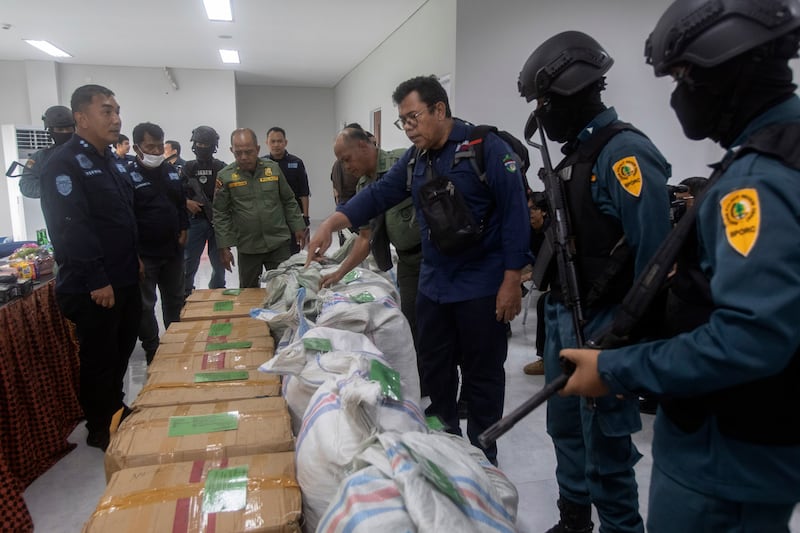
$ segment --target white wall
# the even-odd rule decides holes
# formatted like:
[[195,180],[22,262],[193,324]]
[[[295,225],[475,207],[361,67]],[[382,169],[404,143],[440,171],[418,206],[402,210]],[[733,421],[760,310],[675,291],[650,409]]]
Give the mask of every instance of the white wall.
[[[266,156],[269,151],[266,145],[266,132],[270,127],[277,126],[286,130],[288,143],[287,150],[302,159],[307,169],[311,194],[309,208],[311,219],[321,219],[327,216],[333,208],[332,190],[330,172],[333,161],[332,142],[337,131],[334,110],[334,96],[333,89],[314,88],[250,86],[238,85],[237,90],[238,127],[252,128],[256,133],[260,144],[260,156]],[[230,152],[230,130],[220,142],[220,151],[232,160]]]
[[397,111],[390,97],[399,83],[416,76],[434,74],[438,76],[454,75],[456,55],[456,0],[429,0],[407,21],[336,85],[335,92],[336,123],[339,128],[348,122],[357,122],[368,129],[370,125],[371,111],[380,107],[382,114],[382,148],[387,149],[411,146],[403,131],[397,129],[392,123],[397,117]]
[[187,160],[194,159],[189,140],[193,129],[199,125],[209,125],[216,129],[220,136],[219,158],[229,163],[233,158],[226,148],[229,144],[224,141],[236,125],[236,90],[234,73],[230,71],[187,69],[171,69],[179,88],[175,91],[160,68],[148,68],[59,64],[58,77],[61,89],[61,99],[68,107],[72,92],[79,86],[92,83],[105,86],[113,91],[120,106],[123,133],[130,137],[134,126],[139,123],[148,121],[156,123],[164,129],[166,138],[179,141],[182,146],[182,157]]
[[[633,123],[649,136],[673,165],[673,183],[689,176],[710,174],[706,164],[719,158],[721,153],[710,141],[694,142],[686,140],[669,105],[669,95],[674,85],[668,78],[655,78],[643,55],[645,39],[670,1],[664,0],[609,0],[588,2],[576,0],[505,0],[501,4],[476,0],[458,0],[458,13],[455,97],[458,114],[471,121],[495,124],[521,138],[525,122],[533,107],[518,95],[517,82],[520,71],[531,52],[546,39],[566,29],[583,31],[598,40],[616,61],[607,75],[608,87],[604,93],[604,102],[616,108],[622,119]],[[540,160],[532,149],[532,160],[536,165]],[[535,174],[530,174],[529,181],[535,187]],[[556,162],[558,157],[551,146],[551,155]]]

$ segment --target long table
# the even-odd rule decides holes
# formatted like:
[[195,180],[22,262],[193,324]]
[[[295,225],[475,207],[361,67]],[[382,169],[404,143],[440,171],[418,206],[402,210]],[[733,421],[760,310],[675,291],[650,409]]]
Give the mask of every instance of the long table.
[[36,286],[32,294],[0,306],[0,531],[33,532],[33,524],[22,495],[26,487],[76,446],[66,440],[83,415],[78,402],[79,368],[78,348],[72,327],[62,316],[57,306],[54,290],[54,280]]

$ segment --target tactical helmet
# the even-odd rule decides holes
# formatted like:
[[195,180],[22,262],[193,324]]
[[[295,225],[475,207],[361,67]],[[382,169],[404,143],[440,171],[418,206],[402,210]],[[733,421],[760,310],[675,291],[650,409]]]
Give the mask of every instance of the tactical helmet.
[[199,126],[192,131],[191,140],[193,143],[200,142],[214,147],[218,147],[219,136],[213,128],[208,126]]
[[706,68],[715,66],[790,32],[800,26],[800,0],[677,0],[667,9],[646,41],[645,54],[647,63],[653,66],[656,77],[668,75],[671,67],[680,63],[687,63]]
[[60,128],[75,127],[75,122],[71,110],[64,106],[56,105],[58,106],[52,106],[47,109],[42,117],[44,123],[45,129]]
[[530,56],[523,67],[518,80],[519,94],[529,102],[549,92],[564,96],[570,96],[585,88],[602,77],[613,66],[613,59],[595,39],[581,32],[575,31],[565,31],[552,37],[540,45]]

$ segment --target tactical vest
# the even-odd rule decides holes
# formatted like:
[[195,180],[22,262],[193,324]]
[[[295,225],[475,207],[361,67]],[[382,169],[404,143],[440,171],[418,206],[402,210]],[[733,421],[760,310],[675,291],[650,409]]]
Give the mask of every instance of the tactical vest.
[[[710,416],[715,415],[719,432],[730,438],[759,445],[787,446],[800,444],[800,409],[795,405],[797,388],[800,384],[800,349],[798,349],[786,368],[775,375],[721,390],[707,395],[687,398],[664,398],[660,400],[663,411],[676,426],[687,433],[697,431]],[[708,322],[714,309],[709,280],[700,269],[699,264],[696,223],[680,251],[677,260],[677,271],[670,284],[667,301],[665,333],[669,337],[692,330]],[[800,141],[800,124],[779,124],[761,130],[748,140],[737,156],[754,151],[779,160],[787,167],[800,170],[800,150],[796,149]]]
[[[592,169],[599,154],[612,137],[623,131],[628,130],[644,135],[630,124],[622,122],[614,122],[596,132],[563,160],[555,170],[564,183],[565,200],[576,250],[576,264],[581,299],[587,307],[616,303],[620,301],[631,286],[634,276],[634,261],[625,237],[621,222],[616,218],[602,212],[594,202],[591,193]],[[558,276],[554,276],[550,283],[552,299],[564,301]],[[555,229],[551,228],[547,231],[552,233]]]

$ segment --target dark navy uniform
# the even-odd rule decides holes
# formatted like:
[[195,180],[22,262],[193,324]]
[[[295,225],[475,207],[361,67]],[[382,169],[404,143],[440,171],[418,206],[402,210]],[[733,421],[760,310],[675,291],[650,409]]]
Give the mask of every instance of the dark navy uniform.
[[[608,524],[616,531],[643,531],[643,525],[638,513],[637,487],[633,467],[641,456],[629,436],[642,428],[637,400],[621,400],[611,395],[596,400],[573,397],[553,396],[548,402],[547,429],[553,440],[557,458],[556,474],[560,494],[572,502],[584,505],[595,504],[603,524]],[[666,184],[672,170],[662,155],[649,139],[633,131],[622,131],[611,138],[597,156],[590,175],[577,178],[589,181],[590,200],[606,221],[614,221],[631,249],[630,265],[636,275],[643,268],[670,230],[669,207]],[[571,310],[555,298],[555,286],[545,301],[545,327],[544,362],[546,381],[550,382],[563,373],[559,364],[560,349],[577,347]],[[586,323],[583,329],[586,338],[591,338],[607,324],[627,287],[623,285],[621,293],[611,294],[600,302],[585,309]],[[618,120],[615,108],[608,108],[595,117],[577,136],[578,144],[568,152],[568,158],[582,143],[589,143],[593,135]],[[573,225],[589,225],[588,232],[601,225],[584,217],[573,217]],[[577,242],[578,254],[592,247],[593,242]],[[582,273],[581,280],[600,273],[594,268]]]
[[[473,126],[455,118],[448,140],[441,149],[424,152],[414,163],[411,191],[407,190],[407,165],[417,150],[413,147],[379,180],[337,208],[357,227],[365,224],[372,218],[412,196],[420,229],[423,256],[417,299],[418,352],[421,362],[423,388],[430,392],[432,404],[428,413],[437,415],[454,431],[460,433],[456,405],[458,382],[456,364],[461,364],[464,380],[464,392],[469,399],[468,437],[478,447],[477,436],[502,416],[504,400],[505,374],[503,367],[507,350],[506,324],[495,320],[496,298],[506,270],[518,270],[531,262],[528,246],[530,226],[522,179],[511,156],[512,150],[496,135],[488,135],[484,143],[487,183],[482,184],[466,157],[453,166],[456,152],[468,139]],[[495,206],[487,223],[485,235],[479,244],[455,256],[443,255],[429,238],[429,228],[419,204],[419,190],[426,181],[426,168],[429,163],[435,175],[448,176],[464,197],[476,220],[480,220],[494,202]],[[496,444],[483,450],[491,461],[496,461]]]
[[[634,395],[646,390],[660,397],[682,398],[702,395],[788,371],[791,361],[797,358],[800,336],[797,319],[800,302],[800,173],[767,156],[752,152],[735,161],[718,181],[708,189],[697,214],[698,267],[709,280],[713,306],[708,322],[674,338],[601,352],[597,371],[613,393]],[[714,521],[713,513],[691,512],[700,508],[734,513],[737,502],[754,502],[752,515],[729,515],[745,531],[767,530],[754,525],[771,513],[773,522],[787,524],[795,503],[800,501],[800,451],[797,422],[775,418],[772,407],[796,411],[794,394],[788,394],[778,405],[768,405],[758,413],[748,406],[759,399],[732,396],[703,415],[695,429],[685,432],[661,408],[656,417],[653,445],[654,466],[650,501],[673,501],[671,486],[682,486],[682,505],[651,505],[649,523],[677,531],[706,530]],[[787,438],[787,444],[758,443],[768,437],[757,430],[736,438],[721,428],[720,419],[713,410],[722,409],[735,400],[745,406],[732,414],[745,424],[772,424],[772,431]],[[796,95],[755,118],[731,146],[737,147],[754,132],[771,124],[800,121],[800,99]],[[693,411],[704,413],[702,402]]]
[[[124,164],[115,159],[108,148],[102,153],[76,134],[53,154],[42,176],[42,207],[58,265],[56,292],[59,305],[65,316],[75,323],[80,347],[80,400],[90,433],[107,432],[112,414],[123,407],[123,379],[130,355],[135,345],[141,309],[138,285],[137,229],[133,206],[133,187]],[[98,306],[91,300],[90,292],[110,285],[114,291],[115,305],[109,309]]]
[[184,256],[184,271],[185,276],[184,287],[184,295],[190,294],[194,288],[194,279],[199,266],[201,256],[208,241],[209,258],[212,268],[212,275],[207,288],[213,289],[225,287],[225,270],[219,258],[215,235],[212,224],[213,214],[212,208],[215,191],[215,185],[218,171],[225,167],[225,163],[217,159],[213,158],[207,161],[194,160],[187,162],[183,169],[183,181],[186,198],[204,204],[201,212],[195,215],[189,213],[189,227]]
[[[284,156],[280,159],[275,159],[269,154],[263,159],[268,159],[277,163],[295,195],[299,207],[307,226],[309,225],[309,221],[303,212],[302,197],[310,197],[310,192],[307,173],[303,162],[300,158],[285,151]],[[295,239],[290,239],[290,250],[292,254],[299,252],[300,248]]]
[[140,255],[145,267],[145,277],[140,282],[143,310],[139,335],[149,363],[159,344],[159,329],[154,310],[157,286],[160,292],[164,326],[179,320],[184,297],[183,248],[179,242],[180,233],[189,228],[188,213],[185,207],[186,198],[179,173],[171,164],[163,163],[154,169],[148,168],[136,161],[128,171],[134,188],[134,206],[138,226]]

